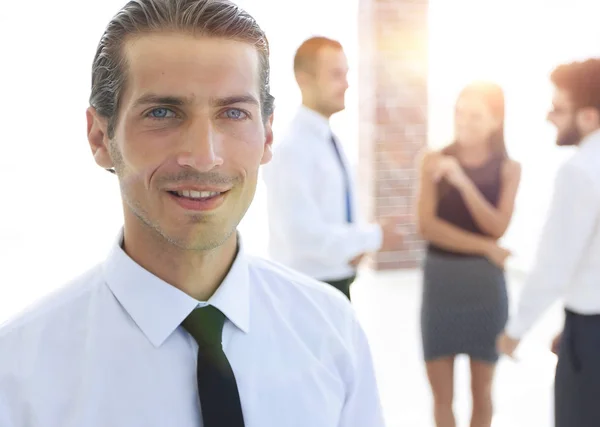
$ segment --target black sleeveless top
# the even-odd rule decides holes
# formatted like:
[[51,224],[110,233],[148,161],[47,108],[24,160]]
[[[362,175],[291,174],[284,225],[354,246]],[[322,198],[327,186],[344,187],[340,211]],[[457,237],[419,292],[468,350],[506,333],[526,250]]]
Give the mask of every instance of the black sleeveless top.
[[[476,223],[459,191],[452,185],[443,179],[438,185],[438,199],[437,216],[447,222],[472,233],[483,235],[487,235]],[[488,202],[494,206],[497,206],[499,200],[501,184],[501,174],[503,165],[505,160],[505,156],[501,154],[493,154],[485,163],[477,167],[470,167],[460,164],[465,173],[473,182]],[[428,246],[428,250],[433,252],[456,255],[468,255],[460,253],[446,250],[431,243]],[[456,156],[450,148],[445,154],[456,158]]]

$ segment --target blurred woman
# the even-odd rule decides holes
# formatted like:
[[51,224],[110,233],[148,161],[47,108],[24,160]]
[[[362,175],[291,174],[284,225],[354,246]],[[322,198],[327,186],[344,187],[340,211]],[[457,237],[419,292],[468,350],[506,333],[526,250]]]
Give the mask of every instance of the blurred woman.
[[455,141],[442,151],[427,151],[422,157],[420,167],[420,182],[417,207],[419,231],[428,244],[423,270],[423,288],[421,320],[424,359],[434,399],[434,415],[437,427],[456,427],[453,408],[454,359],[456,355],[465,354],[470,358],[473,405],[471,427],[490,427],[492,418],[492,382],[498,355],[495,344],[497,336],[502,332],[508,317],[508,301],[504,273],[504,262],[510,253],[496,243],[504,234],[510,222],[521,173],[520,165],[508,157],[504,139],[504,93],[497,84],[476,81],[462,90],[455,108]]

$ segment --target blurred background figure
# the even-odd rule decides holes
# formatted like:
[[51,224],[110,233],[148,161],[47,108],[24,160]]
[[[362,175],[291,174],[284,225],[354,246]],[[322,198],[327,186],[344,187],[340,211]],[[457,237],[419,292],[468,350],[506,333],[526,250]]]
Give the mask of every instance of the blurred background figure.
[[600,393],[600,58],[558,66],[550,77],[555,87],[552,109],[547,118],[557,129],[557,146],[578,146],[579,150],[561,166],[555,180],[554,195],[544,228],[534,268],[525,283],[519,302],[518,311],[507,326],[506,334],[499,339],[498,345],[501,352],[512,355],[520,340],[552,303],[561,296],[565,296],[566,320],[559,347],[556,339],[551,346],[558,353],[555,384],[555,427],[591,427],[599,425],[600,409],[597,398]]
[[417,202],[419,230],[428,244],[423,273],[423,294],[421,314],[421,325],[424,356],[434,399],[434,416],[438,427],[452,427],[456,425],[453,412],[454,360],[456,355],[465,354],[470,356],[473,403],[471,426],[476,427],[490,426],[492,418],[492,381],[496,362],[498,357],[495,346],[496,337],[503,329],[508,316],[508,301],[504,273],[504,262],[510,252],[496,244],[509,226],[520,179],[520,165],[508,157],[504,139],[504,93],[498,85],[485,82],[469,84],[460,94],[455,109],[455,141],[441,151],[428,151],[422,158],[420,189]]
[[263,170],[266,185],[269,222],[269,255],[273,259],[314,278],[328,283],[341,291],[350,299],[350,286],[354,282],[358,265],[367,253],[383,250],[393,250],[401,244],[402,239],[395,220],[379,223],[366,223],[357,218],[354,176],[341,143],[331,130],[329,120],[331,116],[345,109],[345,94],[348,87],[348,62],[340,43],[325,37],[314,37],[307,40],[298,48],[294,60],[294,74],[302,95],[302,103],[282,138],[276,140],[273,162]]

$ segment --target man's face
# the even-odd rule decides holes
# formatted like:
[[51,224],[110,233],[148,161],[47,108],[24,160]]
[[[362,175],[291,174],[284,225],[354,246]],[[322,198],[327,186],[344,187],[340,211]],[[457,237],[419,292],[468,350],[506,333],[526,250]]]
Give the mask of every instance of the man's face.
[[[249,44],[224,39],[174,34],[150,34],[128,40],[123,49],[128,64],[127,78],[119,109],[119,117],[113,139],[109,141],[104,130],[103,144],[94,144],[90,139],[97,163],[104,167],[114,166],[119,179],[125,210],[125,226],[132,225],[159,236],[179,248],[189,250],[208,250],[223,244],[234,232],[250,204],[255,193],[259,166],[270,160],[272,139],[271,118],[265,123],[261,115],[259,83],[259,58],[256,49]],[[93,110],[88,113],[88,130],[90,126],[90,115],[96,115]]]
[[557,138],[556,143],[560,146],[565,146],[578,145],[582,138],[582,134],[577,125],[576,120],[576,112],[570,99],[568,93],[560,89],[556,89],[553,98],[553,107],[548,116],[548,120],[557,128]]
[[319,108],[323,113],[329,116],[345,109],[345,94],[348,87],[348,79],[347,81],[348,67],[347,58],[342,50],[331,47],[324,47],[319,50],[315,64],[313,87],[320,105]]

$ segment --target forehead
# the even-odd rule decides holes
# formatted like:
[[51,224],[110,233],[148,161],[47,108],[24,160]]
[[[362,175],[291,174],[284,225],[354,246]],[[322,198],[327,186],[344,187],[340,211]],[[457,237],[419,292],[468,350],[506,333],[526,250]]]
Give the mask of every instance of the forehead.
[[468,110],[470,111],[475,110],[479,112],[484,113],[488,112],[489,108],[484,99],[482,95],[472,92],[468,92],[461,95],[457,101],[456,108],[458,110]]
[[200,99],[217,96],[229,96],[244,93],[249,93],[259,97],[259,60],[257,50],[251,45],[243,42],[213,37],[197,37],[190,35],[174,33],[159,33],[138,36],[125,42],[123,51],[127,64],[127,79],[126,92],[129,98],[134,98],[141,93],[150,92],[179,96],[190,96]]
[[341,49],[330,46],[325,46],[318,50],[317,63],[322,66],[331,67],[336,67],[347,68],[348,65],[346,56],[343,50]]

